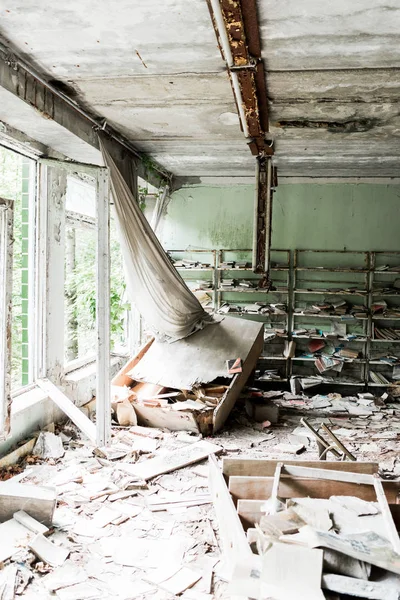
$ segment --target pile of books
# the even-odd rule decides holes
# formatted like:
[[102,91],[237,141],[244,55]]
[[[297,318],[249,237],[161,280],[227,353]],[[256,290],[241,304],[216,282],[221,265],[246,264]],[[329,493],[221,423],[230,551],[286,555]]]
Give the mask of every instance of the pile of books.
[[223,269],[227,270],[232,269],[247,269],[251,267],[250,263],[246,261],[225,261],[221,263],[220,264],[220,268]]
[[295,308],[295,313],[305,315],[310,314],[310,315],[331,316],[340,316],[344,319],[349,318],[366,318],[368,314],[368,308],[364,305],[352,305],[343,300],[340,300],[332,302],[314,303],[300,308]]
[[198,261],[186,260],[187,259],[181,260],[175,260],[170,257],[171,260],[173,264],[176,268],[194,269],[203,268],[207,268],[211,267],[211,264]]
[[387,341],[395,340],[399,340],[400,338],[400,331],[399,329],[389,328],[381,328],[374,326],[374,338],[376,339],[389,340]]
[[390,384],[390,381],[380,373],[376,373],[376,372],[370,370],[369,375],[370,375],[370,379],[373,383],[382,385],[386,385]]

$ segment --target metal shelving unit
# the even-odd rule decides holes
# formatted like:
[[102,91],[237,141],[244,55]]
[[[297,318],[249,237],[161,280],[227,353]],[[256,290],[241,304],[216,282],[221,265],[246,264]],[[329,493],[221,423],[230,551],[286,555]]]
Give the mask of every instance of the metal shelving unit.
[[[371,253],[371,270],[370,274],[371,308],[375,302],[382,300],[386,302],[385,298],[391,298],[390,304],[390,308],[396,308],[400,311],[400,289],[393,288],[393,284],[396,279],[400,279],[400,252],[394,251],[377,251]],[[384,312],[381,314],[375,312],[371,317],[369,348],[369,364],[374,366],[372,370],[384,376],[388,381],[392,382],[392,374],[393,366],[380,360],[376,360],[378,354],[396,355],[397,344],[400,343],[400,339],[383,339],[375,337],[375,327],[381,323],[380,329],[391,329],[391,323],[395,329],[398,321],[400,321],[400,316],[386,316]],[[386,388],[388,384],[380,383],[373,383],[369,377],[369,387]],[[394,301],[397,297],[399,302]],[[386,265],[388,268],[383,269]]]
[[[260,278],[260,274],[254,274],[251,267],[252,253],[251,249],[219,249],[217,256],[217,278],[218,282],[217,293],[217,308],[220,309],[223,302],[241,307],[258,302],[264,302],[268,304],[285,304],[288,309],[288,305],[290,293],[290,250],[271,250],[271,273],[273,277],[274,290],[255,287],[245,288],[237,286],[230,288],[222,287],[221,283],[226,274],[232,279],[238,282],[245,280],[257,282]],[[264,351],[259,360],[268,367],[268,362],[275,363],[285,363],[283,369],[280,368],[281,377],[280,381],[287,381],[289,370],[288,360],[283,355],[284,344],[288,337],[290,317],[288,310],[283,314],[268,314],[239,312],[228,315],[265,322],[265,334],[274,329],[284,329],[286,334],[277,336],[271,340],[266,339],[264,346]],[[236,267],[237,262],[246,263],[250,266],[240,268]],[[235,261],[235,265],[231,266],[225,263]],[[275,370],[273,363],[270,369],[265,370]]]
[[[351,316],[347,314],[320,314],[316,312],[299,313],[298,310],[321,302],[321,296],[328,300],[335,297],[351,306],[362,304],[369,312],[369,285],[370,257],[368,252],[358,252],[315,250],[294,250],[291,302],[293,313],[291,337],[296,343],[297,348],[295,357],[291,359],[291,375],[299,374],[296,365],[304,364],[303,371],[307,371],[304,375],[313,375],[320,374],[316,368],[305,367],[309,363],[314,363],[315,358],[299,355],[298,352],[308,353],[302,340],[322,340],[329,343],[329,339],[322,334],[333,334],[332,323],[339,322],[346,325],[346,333],[356,335],[355,339],[347,339],[340,335],[332,341],[343,346],[357,347],[363,358],[344,361],[342,372],[336,375],[334,385],[358,385],[363,388],[367,385],[368,373],[367,351],[369,332],[369,316]],[[309,328],[321,331],[321,335],[293,335],[293,331]],[[333,385],[331,380],[333,372],[330,370],[326,372],[327,384]],[[355,381],[345,381],[344,374],[355,379]],[[325,265],[317,265],[321,260]]]
[[[210,263],[211,267],[175,267],[185,281],[186,283],[198,281],[198,277],[194,278],[194,274],[199,273],[208,273],[212,274],[211,278],[212,282],[212,287],[210,288],[203,289],[204,293],[212,292],[212,307],[215,311],[217,301],[216,260],[217,251],[214,249],[210,250],[198,249],[189,249],[187,250],[167,250],[167,253],[174,261],[189,260],[196,262]],[[208,254],[210,261],[206,260]],[[204,260],[201,259],[205,256]],[[187,278],[186,275],[190,275]],[[190,289],[193,289],[189,286]]]
[[[221,282],[226,278],[232,279],[238,283],[243,280],[256,281],[261,276],[254,274],[251,266],[252,252],[248,249],[194,250],[169,250],[170,255],[177,260],[184,259],[210,263],[211,267],[177,268],[186,281],[196,281],[195,273],[212,273],[212,288],[202,290],[212,295],[212,304],[215,311],[220,309],[223,302],[242,307],[259,302],[267,304],[285,304],[287,308],[285,314],[269,314],[238,312],[232,312],[228,315],[264,322],[266,335],[275,328],[287,331],[265,341],[264,351],[259,361],[263,369],[276,370],[279,364],[280,379],[266,380],[272,383],[287,382],[290,376],[296,374],[307,376],[319,374],[313,363],[316,358],[299,355],[311,340],[332,340],[335,344],[359,349],[362,357],[344,363],[342,374],[338,374],[332,382],[332,371],[326,371],[326,384],[380,388],[386,388],[388,384],[371,382],[370,371],[381,372],[391,382],[391,365],[377,359],[377,353],[395,355],[400,339],[377,339],[374,334],[374,325],[380,323],[383,329],[400,322],[400,316],[387,316],[370,312],[374,302],[390,297],[389,308],[400,308],[400,290],[391,286],[396,278],[400,279],[400,252],[378,252],[310,250],[271,250],[271,271],[272,283],[278,289],[270,290],[254,287],[222,287]],[[294,310],[307,303],[320,303],[324,297],[327,303],[335,297],[351,306],[362,305],[368,310],[365,316],[352,317],[348,315],[308,313],[300,314]],[[308,328],[332,334],[333,322],[346,324],[346,334],[355,337],[348,339],[339,335],[333,339],[320,334],[310,334],[292,335],[296,329]],[[296,341],[297,355],[291,359],[283,356],[285,341]],[[248,264],[242,267],[235,266],[238,262]],[[235,261],[234,266],[225,263]],[[389,266],[382,270],[384,264]]]

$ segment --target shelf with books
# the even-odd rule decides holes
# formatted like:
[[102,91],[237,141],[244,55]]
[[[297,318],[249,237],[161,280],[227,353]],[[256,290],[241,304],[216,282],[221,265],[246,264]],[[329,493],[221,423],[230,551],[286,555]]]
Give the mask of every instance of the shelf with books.
[[[185,250],[166,250],[171,261],[191,291],[195,293],[201,303],[206,310],[215,309],[217,301],[216,260],[217,251],[213,249],[209,250],[189,248]],[[207,295],[210,299],[207,303]],[[207,279],[211,276],[211,280]]]

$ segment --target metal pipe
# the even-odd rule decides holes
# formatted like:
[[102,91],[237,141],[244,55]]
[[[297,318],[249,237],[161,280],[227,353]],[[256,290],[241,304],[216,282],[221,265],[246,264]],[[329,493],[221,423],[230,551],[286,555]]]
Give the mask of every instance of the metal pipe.
[[250,138],[245,112],[243,107],[244,103],[237,73],[231,69],[235,66],[226,29],[223,15],[219,0],[210,0],[211,5],[218,30],[222,48],[231,78],[237,105],[244,134],[246,138]]
[[[128,150],[138,158],[143,159],[137,150],[111,129],[106,126],[104,122],[100,123],[93,117],[78,105],[66,95],[60,91],[45,79],[35,70],[28,64],[12,52],[0,41],[0,51],[4,53],[7,56],[2,60],[9,63],[14,62],[17,64],[49,90],[55,95],[62,100],[82,116],[92,123],[96,128],[103,129],[113,139]],[[168,176],[164,172],[155,165],[155,169],[164,177]],[[6,58],[11,55],[13,60]]]
[[258,229],[259,191],[260,165],[258,158],[256,159],[255,180],[255,187],[254,208],[253,231],[253,238],[252,261],[252,266],[254,272],[257,267],[257,251],[258,245],[257,243]]
[[271,243],[272,221],[272,194],[271,190],[272,180],[272,162],[271,158],[267,158],[266,161],[267,178],[266,185],[266,195],[265,218],[265,263],[264,267],[265,273],[269,274],[270,266],[270,251]]

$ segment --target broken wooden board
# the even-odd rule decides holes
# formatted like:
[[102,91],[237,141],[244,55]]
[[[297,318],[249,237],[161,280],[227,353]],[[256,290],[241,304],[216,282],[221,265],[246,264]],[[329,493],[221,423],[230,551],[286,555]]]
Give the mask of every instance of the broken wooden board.
[[54,511],[56,503],[56,489],[54,488],[23,484],[20,483],[0,482],[0,523],[13,518],[14,513],[22,510],[41,523],[47,526],[51,526]]
[[[226,365],[226,361],[233,358],[240,357],[244,366],[254,346],[261,350],[255,354],[260,354],[263,346],[263,323],[231,317],[226,317],[221,323],[210,326],[183,339],[170,344],[154,341],[147,351],[128,374],[134,380],[152,383],[171,388],[189,390],[198,385],[209,383],[220,377],[228,377]],[[258,356],[253,356],[254,360],[253,369]]]
[[[250,459],[241,458],[223,458],[223,472],[226,477],[235,476],[273,476],[278,462],[282,462],[282,460]],[[347,472],[365,473],[371,475],[378,472],[379,464],[374,462],[359,462],[355,463],[328,461],[296,461],[284,460],[284,464],[324,469],[329,469]]]
[[[330,498],[330,496],[355,496],[369,502],[376,502],[376,494],[373,486],[365,483],[359,484],[352,482],[341,482],[325,480],[320,480],[303,477],[294,478],[283,474],[280,481],[279,496],[284,499],[308,496],[312,498]],[[229,489],[235,500],[244,499],[264,500],[268,499],[272,491],[273,477],[254,477],[234,476],[229,478]],[[395,504],[397,495],[400,491],[400,483],[395,481],[386,481],[382,483],[389,504]]]
[[214,507],[219,524],[219,533],[221,541],[223,558],[225,566],[230,577],[235,567],[243,561],[244,562],[252,557],[252,553],[238,515],[224,480],[222,472],[218,466],[215,457],[210,456],[209,461],[209,487],[212,498]]
[[83,413],[60,389],[47,379],[39,379],[35,382],[42,390],[69,418],[93,443],[96,443],[96,425],[87,417]]
[[32,453],[34,447],[36,442],[36,436],[30,440],[17,448],[16,449],[0,459],[0,469],[6,468],[10,466],[14,465],[22,458]]
[[117,468],[146,481],[147,480],[162,474],[167,473],[200,461],[208,457],[209,455],[221,452],[224,448],[206,441],[201,441],[175,451],[148,460],[141,463],[129,465],[125,462],[123,467],[119,463]]

